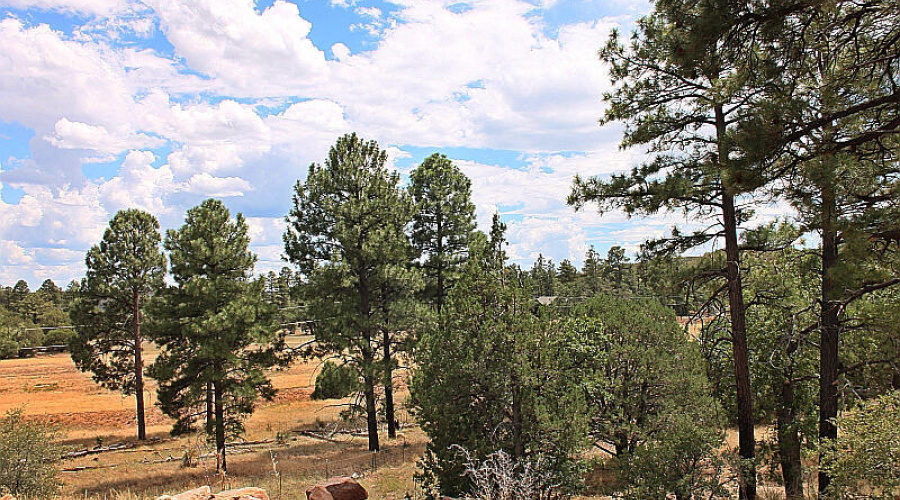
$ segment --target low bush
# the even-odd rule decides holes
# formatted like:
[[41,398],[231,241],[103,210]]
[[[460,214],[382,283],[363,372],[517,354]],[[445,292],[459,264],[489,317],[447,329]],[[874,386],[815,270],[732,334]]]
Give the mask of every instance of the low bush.
[[17,357],[18,355],[19,344],[13,340],[5,337],[0,337],[0,359],[9,359]]
[[58,436],[54,428],[42,423],[26,420],[20,409],[8,411],[0,421],[0,493],[6,492],[16,496],[31,498],[49,498],[57,493],[59,486],[56,463],[62,455],[55,441]]
[[355,371],[349,367],[326,361],[316,379],[314,391],[311,396],[313,400],[344,398],[358,391],[359,387],[358,377]]
[[490,454],[483,460],[479,461],[472,458],[464,448],[455,445],[454,450],[465,458],[465,475],[469,476],[472,485],[468,497],[474,500],[556,500],[568,497],[554,480],[554,469],[544,457],[517,460],[502,450]]
[[74,330],[66,329],[55,329],[46,333],[43,340],[43,346],[58,345],[68,345],[71,340],[75,335]]
[[823,445],[825,447],[821,466],[832,478],[829,488],[825,493],[824,498],[847,500],[892,500],[900,498],[900,390],[866,402],[836,419],[840,433],[837,442]]

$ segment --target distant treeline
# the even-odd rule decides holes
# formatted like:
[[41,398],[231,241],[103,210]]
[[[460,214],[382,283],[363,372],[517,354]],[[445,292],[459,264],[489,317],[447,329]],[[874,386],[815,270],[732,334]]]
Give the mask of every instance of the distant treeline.
[[37,290],[32,292],[26,280],[19,280],[12,286],[0,286],[0,359],[16,357],[20,348],[37,346],[67,344],[73,333],[68,312],[76,291],[76,283],[72,281],[66,289],[59,288],[51,279],[46,279]]

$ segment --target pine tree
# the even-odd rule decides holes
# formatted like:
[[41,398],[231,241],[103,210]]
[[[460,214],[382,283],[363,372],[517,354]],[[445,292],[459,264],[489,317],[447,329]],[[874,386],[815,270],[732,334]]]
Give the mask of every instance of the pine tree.
[[534,291],[537,296],[551,296],[556,295],[556,289],[557,273],[556,268],[551,259],[545,259],[541,253],[538,258],[534,263],[530,272],[530,277]]
[[576,280],[578,271],[572,263],[567,259],[563,259],[560,263],[558,270],[558,274],[557,278],[560,283],[564,285],[570,284]]
[[598,288],[597,283],[601,276],[604,265],[605,263],[592,244],[586,252],[584,263],[582,270],[583,277],[589,282],[589,287],[595,290]]
[[670,238],[645,242],[644,251],[652,255],[675,253],[714,241],[724,241],[725,266],[707,273],[725,280],[728,297],[736,389],[740,455],[744,463],[740,493],[742,499],[755,500],[756,489],[754,424],[737,228],[750,214],[739,202],[741,195],[758,187],[760,181],[749,176],[731,139],[738,124],[747,119],[756,89],[749,84],[752,64],[764,65],[752,48],[736,51],[725,43],[728,27],[735,22],[735,5],[723,1],[701,2],[668,1],[656,3],[653,14],[641,19],[629,45],[625,46],[614,32],[600,56],[609,64],[615,89],[604,97],[610,105],[602,122],[623,121],[626,125],[622,146],[649,145],[651,158],[630,172],[606,178],[576,178],[568,201],[578,209],[595,202],[602,213],[621,208],[628,215],[681,211],[702,221],[706,228],[686,235],[675,227]]
[[584,393],[589,419],[589,429],[594,446],[616,457],[621,467],[618,488],[629,490],[625,498],[663,498],[670,492],[678,499],[705,497],[714,498],[719,480],[710,464],[717,457],[724,435],[719,409],[709,390],[704,364],[697,343],[685,341],[684,332],[677,322],[673,311],[654,299],[621,298],[610,295],[598,295],[568,310],[562,317],[556,355],[565,371],[556,376],[572,381]]
[[86,258],[87,274],[80,284],[71,315],[76,327],[76,335],[70,342],[71,355],[75,363],[82,371],[92,371],[94,380],[109,389],[135,395],[138,432],[138,440],[146,439],[144,399],[144,370],[142,325],[148,301],[154,294],[163,288],[166,260],[160,249],[159,225],[155,217],[143,211],[133,209],[118,212],[111,221],[100,243],[92,247]]
[[37,292],[43,296],[45,300],[58,307],[62,305],[62,297],[63,291],[54,283],[52,279],[46,279],[41,285]]
[[285,332],[274,325],[275,306],[264,299],[264,281],[251,278],[256,257],[249,249],[248,225],[240,213],[233,221],[228,210],[221,201],[209,199],[187,212],[185,224],[177,230],[168,230],[164,244],[170,255],[170,269],[175,285],[168,288],[154,308],[154,321],[150,330],[154,341],[162,348],[150,371],[158,383],[159,407],[176,421],[172,432],[176,434],[193,430],[196,422],[213,409],[206,431],[213,433],[217,452],[217,470],[227,470],[225,455],[226,437],[243,432],[243,419],[252,412],[258,398],[270,400],[276,393],[264,370],[278,366],[286,366],[290,359],[290,353],[285,344]]
[[[339,138],[330,151],[324,165],[311,164],[306,180],[296,184],[292,208],[287,217],[288,228],[284,236],[286,257],[309,279],[304,288],[304,297],[313,325],[317,353],[347,357],[362,378],[370,451],[379,450],[375,386],[382,379],[386,389],[392,389],[392,377],[386,373],[393,357],[391,333],[397,331],[387,318],[399,296],[419,290],[421,279],[410,271],[413,250],[403,231],[412,218],[414,208],[411,198],[399,188],[399,174],[387,171],[385,164],[388,155],[373,141],[366,142],[353,133]],[[393,418],[388,416],[389,432],[394,428]],[[388,403],[386,410],[392,414],[393,406]]]
[[[892,242],[897,241],[897,134],[900,129],[900,79],[896,70],[900,52],[897,42],[900,32],[900,12],[895,1],[850,2],[837,0],[816,4],[772,0],[756,5],[731,28],[731,43],[741,49],[762,40],[763,52],[776,55],[776,71],[768,73],[759,88],[765,90],[754,102],[750,120],[743,121],[735,141],[741,144],[747,163],[755,167],[754,177],[770,184],[798,210],[803,231],[817,232],[821,240],[820,289],[817,324],[801,329],[804,335],[819,330],[819,440],[834,441],[839,435],[834,422],[840,408],[841,346],[848,331],[846,310],[852,303],[900,283],[896,272],[873,271],[871,257],[893,252]],[[824,496],[830,482],[827,469],[819,472],[819,493]]]
[[624,269],[629,260],[625,255],[625,251],[622,247],[615,245],[610,248],[608,252],[606,261],[609,277],[615,283],[616,289],[621,289],[623,283]]
[[23,308],[27,298],[31,292],[27,281],[20,279],[15,283],[10,292],[10,297],[8,303],[9,310],[25,315]]
[[467,176],[444,155],[436,153],[427,158],[411,173],[409,190],[416,204],[417,210],[414,216],[411,237],[414,247],[424,258],[422,265],[426,278],[426,298],[440,311],[447,293],[457,278],[468,252],[471,235],[475,228],[475,207],[471,200],[471,183]]
[[580,397],[582,389],[569,378],[561,376],[555,361],[559,358],[549,348],[558,336],[550,317],[534,315],[531,291],[524,285],[521,271],[507,264],[503,250],[505,227],[495,215],[490,238],[478,232],[473,238],[472,252],[460,280],[448,296],[440,321],[424,332],[416,352],[416,367],[409,390],[417,419],[430,439],[418,478],[431,498],[439,498],[443,495],[462,496],[472,489],[464,472],[466,458],[457,451],[460,445],[477,461],[501,449],[517,461],[544,456],[553,479],[564,490],[579,481],[574,458],[586,441],[586,425]]

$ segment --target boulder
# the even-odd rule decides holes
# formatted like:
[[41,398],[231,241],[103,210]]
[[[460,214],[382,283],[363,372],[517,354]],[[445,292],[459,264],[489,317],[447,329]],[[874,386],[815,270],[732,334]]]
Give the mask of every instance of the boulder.
[[340,477],[330,479],[324,483],[318,484],[306,490],[308,500],[314,500],[311,494],[316,493],[322,500],[329,500],[329,498],[321,496],[323,494],[317,490],[322,488],[334,500],[365,500],[369,497],[367,491],[357,482],[351,478],[347,477]]
[[306,491],[307,496],[307,500],[334,500],[334,498],[323,486],[316,485]]
[[245,488],[223,491],[212,496],[210,500],[271,500],[264,489],[253,487],[245,487]]
[[[213,495],[209,486],[204,486],[199,488],[181,493],[173,496],[165,495],[159,497],[155,500],[270,500],[265,490],[253,487],[249,487],[224,491]],[[0,498],[0,500],[5,500],[4,498]]]
[[172,496],[165,495],[159,497],[155,500],[208,500],[212,494],[209,486],[204,486]]

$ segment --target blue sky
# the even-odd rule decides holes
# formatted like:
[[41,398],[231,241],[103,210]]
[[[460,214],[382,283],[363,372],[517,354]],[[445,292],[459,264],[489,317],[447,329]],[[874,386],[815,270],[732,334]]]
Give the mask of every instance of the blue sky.
[[649,10],[648,1],[538,0],[443,1],[283,0],[0,0],[0,177],[0,285],[23,277],[35,286],[46,277],[64,283],[83,274],[83,257],[117,210],[135,206],[156,214],[164,228],[180,226],[186,209],[213,195],[249,218],[259,271],[281,268],[281,235],[293,185],[312,161],[321,161],[338,135],[354,131],[386,148],[396,169],[406,172],[435,150],[448,155],[471,177],[479,221],[484,227],[496,211],[509,223],[510,256],[526,267],[539,255],[580,262],[590,244],[602,252],[618,243],[633,252],[644,239],[666,233],[677,217],[628,220],[620,214],[576,213],[564,204],[573,175],[604,175],[631,167],[642,158],[639,152],[618,150],[620,126],[596,124],[603,111],[602,93],[609,85],[606,70],[595,54],[613,28],[629,31],[634,21]]

